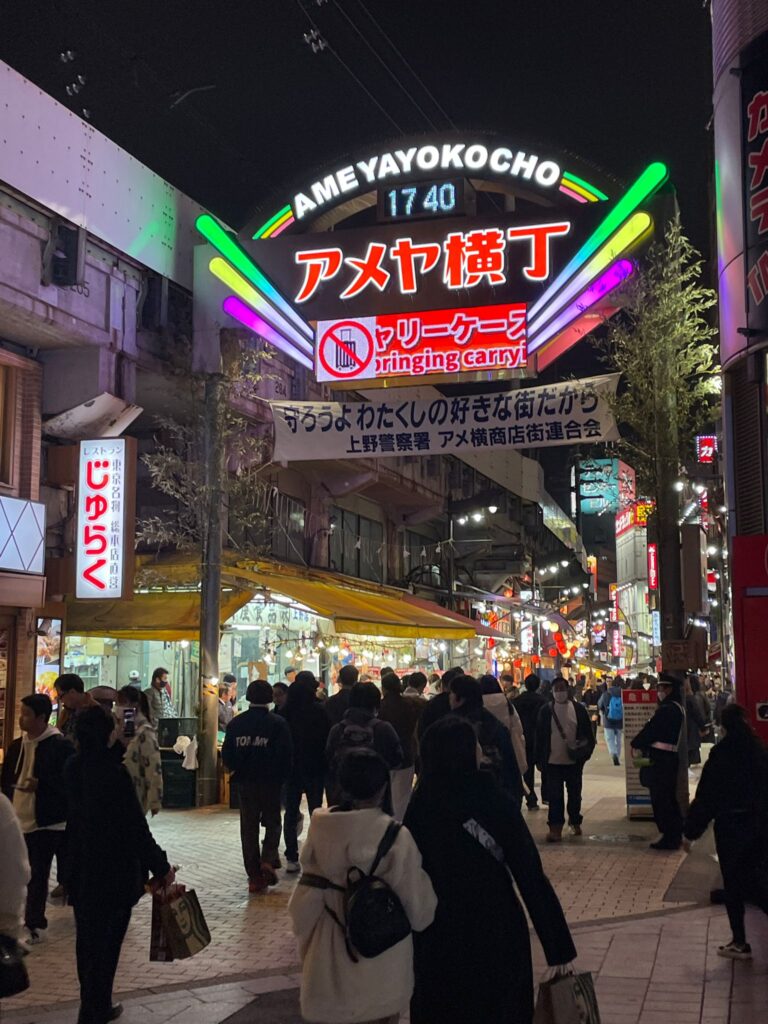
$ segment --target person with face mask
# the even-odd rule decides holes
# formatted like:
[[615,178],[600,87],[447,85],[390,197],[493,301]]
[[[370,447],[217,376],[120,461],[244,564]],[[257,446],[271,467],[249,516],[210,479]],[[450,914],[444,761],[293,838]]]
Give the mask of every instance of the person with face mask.
[[654,819],[661,835],[659,840],[649,845],[656,850],[677,850],[681,846],[683,830],[683,819],[677,795],[677,785],[679,762],[678,750],[685,725],[685,718],[682,702],[682,683],[673,676],[662,672],[658,684],[658,707],[654,715],[631,741],[633,756],[639,751],[648,751],[651,763],[648,770],[648,780]]
[[113,713],[117,723],[117,739],[125,749],[123,762],[133,782],[139,802],[145,815],[150,811],[153,818],[162,807],[163,791],[162,765],[156,730],[151,724],[147,696],[136,687],[130,685],[121,688],[117,695],[117,705]]
[[584,766],[593,753],[596,743],[588,711],[585,706],[573,699],[568,681],[560,675],[552,683],[552,701],[542,708],[537,719],[536,744],[536,758],[539,769],[546,773],[549,806],[547,842],[559,842],[562,837],[566,810],[565,791],[567,791],[567,814],[571,834],[579,837],[582,833],[582,782]]

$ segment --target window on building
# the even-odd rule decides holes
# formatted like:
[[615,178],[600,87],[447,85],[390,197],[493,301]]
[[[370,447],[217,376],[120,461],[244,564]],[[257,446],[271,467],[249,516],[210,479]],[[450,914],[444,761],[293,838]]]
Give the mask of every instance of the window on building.
[[0,364],[0,483],[9,486],[13,484],[13,464],[16,393],[16,373],[13,368]]
[[330,529],[330,569],[358,578],[379,582],[384,581],[384,531],[381,523],[334,506],[331,510]]
[[275,505],[272,516],[272,533],[271,552],[273,557],[289,563],[305,564],[305,522],[306,510],[303,502],[279,493],[275,498]]

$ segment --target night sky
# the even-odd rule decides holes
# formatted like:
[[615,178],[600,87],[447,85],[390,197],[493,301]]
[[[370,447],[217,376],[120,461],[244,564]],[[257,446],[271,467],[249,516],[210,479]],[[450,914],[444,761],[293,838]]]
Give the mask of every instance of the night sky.
[[[4,0],[0,6],[0,57],[74,110],[88,109],[93,125],[233,226],[241,226],[255,209],[272,212],[275,200],[288,195],[288,182],[314,178],[314,171],[352,148],[432,127],[491,130],[554,154],[570,151],[621,179],[630,179],[654,158],[667,162],[678,190],[684,225],[696,244],[706,252],[710,248],[711,79],[709,15],[701,0],[578,0],[448,1],[444,0],[303,0],[232,0],[216,5],[200,0]],[[315,55],[303,39],[312,18],[331,47]],[[67,97],[65,87],[80,74],[87,80],[78,96]],[[215,85],[171,106],[185,90]],[[437,102],[422,92],[408,65],[422,78]],[[368,14],[380,24],[404,59],[387,42]],[[63,65],[58,54],[72,49],[76,59]],[[402,82],[421,110],[404,94]]]

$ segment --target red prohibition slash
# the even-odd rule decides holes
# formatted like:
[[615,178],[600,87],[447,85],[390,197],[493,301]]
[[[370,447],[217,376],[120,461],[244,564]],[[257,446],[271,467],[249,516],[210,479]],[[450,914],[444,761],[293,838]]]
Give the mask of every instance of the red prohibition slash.
[[[337,322],[325,332],[319,342],[317,351],[319,362],[330,376],[339,379],[345,379],[357,377],[369,366],[374,355],[374,340],[369,331],[357,321],[351,320]],[[360,333],[368,344],[368,353],[363,359],[350,344],[339,336],[339,332],[345,328],[351,328]],[[326,348],[337,346],[350,368],[344,369],[332,364],[326,353]],[[338,365],[338,355],[336,359]]]

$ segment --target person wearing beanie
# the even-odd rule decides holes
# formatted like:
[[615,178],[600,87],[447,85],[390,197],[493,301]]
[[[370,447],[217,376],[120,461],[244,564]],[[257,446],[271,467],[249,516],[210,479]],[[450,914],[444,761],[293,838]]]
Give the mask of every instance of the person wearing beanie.
[[631,741],[632,752],[647,751],[651,762],[648,771],[648,781],[655,823],[661,834],[660,839],[649,845],[656,850],[677,850],[681,847],[683,832],[683,817],[677,795],[677,785],[679,765],[679,749],[685,726],[685,717],[682,701],[682,683],[672,675],[662,672],[658,684],[658,706],[654,715]]
[[[233,774],[233,783],[239,788],[241,839],[244,862],[250,893],[260,893],[278,881],[275,871],[280,865],[278,849],[281,832],[281,788],[290,775],[292,763],[292,742],[288,725],[284,719],[270,711],[273,700],[272,686],[266,681],[258,679],[250,683],[246,692],[248,710],[237,716],[228,724],[222,748],[222,758],[225,765]],[[263,825],[265,832],[262,846],[260,832]]]

